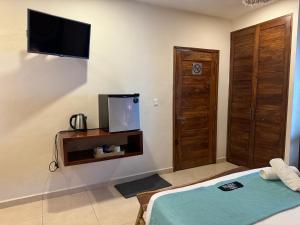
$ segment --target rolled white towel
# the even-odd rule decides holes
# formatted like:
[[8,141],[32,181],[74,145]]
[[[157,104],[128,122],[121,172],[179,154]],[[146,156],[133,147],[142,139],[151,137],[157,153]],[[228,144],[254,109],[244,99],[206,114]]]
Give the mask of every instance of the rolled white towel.
[[[277,174],[276,174],[272,168],[273,167],[265,167],[267,168],[263,168],[259,173],[262,178],[266,180],[280,180],[280,179]],[[290,168],[299,176],[300,176],[300,172],[299,172],[298,168],[297,168],[293,166],[288,167]]]
[[294,191],[300,191],[300,179],[298,175],[281,159],[279,158],[275,158],[277,159],[273,159],[270,161],[270,165],[271,165],[273,170],[278,176],[284,184]]

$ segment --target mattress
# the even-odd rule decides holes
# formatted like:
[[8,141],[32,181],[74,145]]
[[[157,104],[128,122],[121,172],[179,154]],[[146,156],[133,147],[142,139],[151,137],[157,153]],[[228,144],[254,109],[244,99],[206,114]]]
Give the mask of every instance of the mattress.
[[[253,169],[255,170],[251,170],[232,174],[204,182],[189,186],[181,188],[166,191],[157,193],[158,194],[153,195],[148,205],[146,215],[146,224],[148,225],[151,215],[153,204],[155,200],[161,196],[171,193],[175,193],[190,190],[197,189],[195,188],[210,186],[222,181],[224,181],[238,178],[238,177],[257,172],[261,169]],[[299,220],[300,216],[300,206],[295,208],[284,211],[268,218],[257,223],[255,224],[258,225],[298,225],[300,224]]]

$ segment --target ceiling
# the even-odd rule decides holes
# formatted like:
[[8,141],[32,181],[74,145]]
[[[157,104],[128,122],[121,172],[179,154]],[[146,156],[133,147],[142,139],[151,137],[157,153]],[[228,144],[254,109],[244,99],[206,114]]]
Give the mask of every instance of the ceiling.
[[247,7],[243,5],[242,0],[135,0],[137,1],[169,8],[173,8],[197,13],[220,17],[228,19],[233,19],[256,9],[263,6],[255,7]]

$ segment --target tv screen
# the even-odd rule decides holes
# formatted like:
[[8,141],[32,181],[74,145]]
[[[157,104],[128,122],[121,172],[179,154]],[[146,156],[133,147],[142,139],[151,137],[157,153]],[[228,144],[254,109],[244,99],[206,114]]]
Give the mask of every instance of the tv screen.
[[83,58],[89,58],[90,33],[91,25],[84,23],[59,17],[51,15],[28,9],[28,52],[37,53],[56,55],[63,56],[67,56]]

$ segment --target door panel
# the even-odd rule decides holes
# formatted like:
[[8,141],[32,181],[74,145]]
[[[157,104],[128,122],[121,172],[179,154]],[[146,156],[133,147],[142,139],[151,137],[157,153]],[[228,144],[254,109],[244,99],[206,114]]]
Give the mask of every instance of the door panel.
[[290,50],[290,31],[286,28],[290,26],[290,22],[284,18],[269,22],[260,27],[259,33],[258,70],[256,78],[257,79],[256,94],[256,102],[255,117],[254,121],[255,125],[254,129],[255,135],[254,147],[253,151],[254,167],[267,166],[271,158],[284,157],[286,119],[288,82],[289,58],[289,54],[287,54]]
[[231,59],[230,88],[228,122],[227,161],[240,165],[246,166],[249,164],[251,152],[250,153],[251,135],[251,109],[253,96],[252,73],[253,75],[254,59],[255,36],[256,28],[249,28],[238,32],[232,33],[231,40]]
[[[174,50],[175,61],[174,62],[174,146],[174,169],[179,170],[212,163],[216,162],[216,119],[218,64],[218,59],[219,55],[218,51],[197,49],[183,48],[176,47]],[[200,74],[193,72],[195,64],[201,65],[201,70]]]
[[229,151],[230,156],[229,160],[238,165],[246,165],[249,160],[249,147],[245,148],[245,146],[249,146],[250,138],[250,126],[251,128],[250,120],[246,120],[236,119],[232,118],[231,122],[231,126],[230,140],[228,140],[228,143],[230,143],[230,153]]
[[[235,95],[232,96],[231,114],[232,118],[249,120],[251,119],[251,115],[250,110],[252,98],[252,86],[251,82],[246,80],[242,81],[233,81],[232,90],[232,91]],[[235,94],[236,93],[240,93],[239,94]]]

